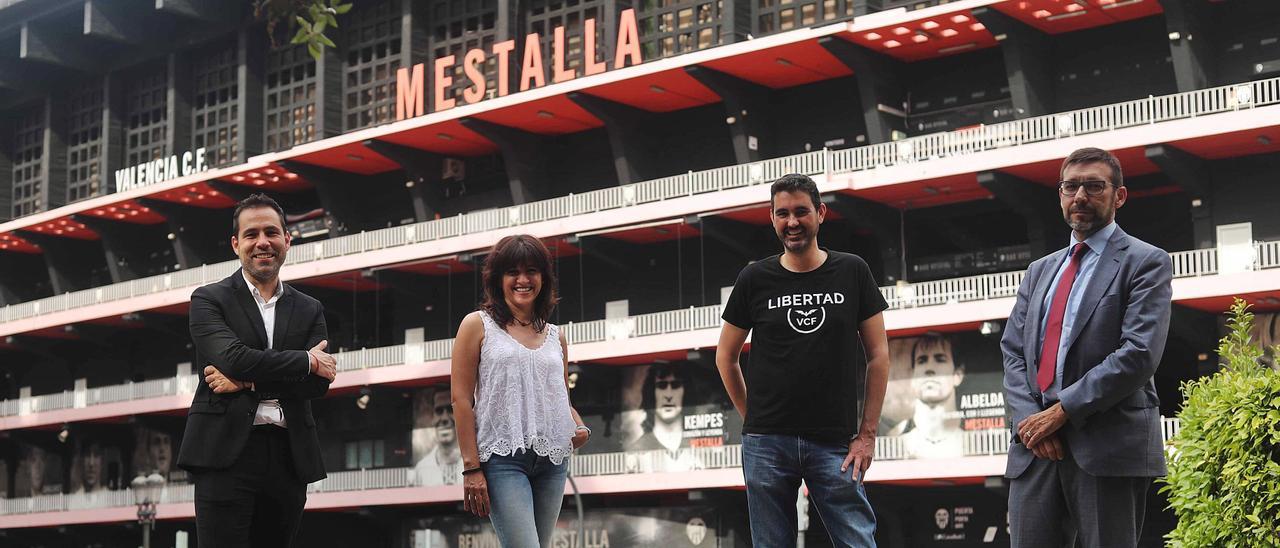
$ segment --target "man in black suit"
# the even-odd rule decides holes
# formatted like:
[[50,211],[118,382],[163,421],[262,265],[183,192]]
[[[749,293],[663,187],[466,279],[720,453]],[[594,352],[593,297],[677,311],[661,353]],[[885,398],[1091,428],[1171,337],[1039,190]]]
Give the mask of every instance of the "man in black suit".
[[305,504],[307,484],[326,477],[309,399],[323,397],[336,374],[336,359],[325,352],[327,331],[320,302],[279,281],[279,274],[292,238],[285,229],[283,209],[271,198],[258,193],[240,202],[234,212],[232,244],[243,268],[222,281],[196,289],[191,296],[190,329],[198,364],[205,364],[205,379],[193,398],[177,463],[193,474],[198,540],[200,548],[243,547],[288,547],[292,542]]

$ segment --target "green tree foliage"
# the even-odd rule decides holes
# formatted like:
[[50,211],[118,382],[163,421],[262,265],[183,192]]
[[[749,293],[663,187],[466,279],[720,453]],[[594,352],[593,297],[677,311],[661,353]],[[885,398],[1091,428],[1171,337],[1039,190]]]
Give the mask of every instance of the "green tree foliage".
[[1236,298],[1228,325],[1229,333],[1221,339],[1218,350],[1223,366],[1217,374],[1184,383],[1183,389],[1186,398],[1179,416],[1180,430],[1172,440],[1169,473],[1162,488],[1178,518],[1177,526],[1167,537],[1172,547],[1280,547],[1280,372],[1259,364],[1264,350],[1251,341],[1253,317],[1244,301]]
[[289,43],[306,45],[311,56],[318,61],[325,47],[336,47],[335,43],[325,35],[326,30],[338,27],[337,16],[348,12],[352,7],[351,3],[343,4],[341,0],[283,0],[252,0],[256,18],[267,20],[267,33],[276,46],[276,29],[282,22],[298,29]]

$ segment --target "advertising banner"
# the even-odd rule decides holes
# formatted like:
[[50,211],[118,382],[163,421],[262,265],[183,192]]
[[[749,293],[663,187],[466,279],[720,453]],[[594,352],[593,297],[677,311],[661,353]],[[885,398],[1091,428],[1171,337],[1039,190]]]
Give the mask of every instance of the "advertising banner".
[[174,436],[171,432],[161,429],[139,425],[134,425],[133,432],[135,442],[132,458],[133,466],[128,481],[139,476],[147,476],[156,472],[166,479],[167,483],[184,483],[188,481],[187,473],[174,465],[177,447]]
[[[720,534],[719,516],[714,509],[703,507],[653,507],[649,508],[614,508],[586,511],[584,520],[580,529],[575,510],[565,509],[557,523],[551,544],[552,548],[677,548],[696,547],[705,548],[734,545]],[[412,527],[410,543],[411,548],[500,548],[499,540],[488,519],[469,516],[442,516],[415,520]]]
[[711,456],[716,454],[715,448],[739,444],[742,422],[724,390],[718,375],[714,370],[697,362],[674,361],[628,366],[582,365],[579,373],[570,375],[575,385],[571,396],[584,421],[593,430],[592,441],[579,451],[580,456],[601,453],[626,452],[626,473],[665,472],[696,470],[717,466]]
[[1007,546],[1009,542],[1007,504],[997,493],[966,491],[945,494],[934,492],[914,506],[909,529],[912,536],[911,546],[960,548],[999,545]]
[[92,493],[103,490],[115,490],[125,487],[122,452],[119,446],[100,439],[78,437],[73,444],[74,451],[69,472],[70,493],[75,494]]
[[413,427],[411,437],[411,447],[413,467],[410,473],[410,481],[417,485],[450,485],[460,483],[463,467],[457,439],[449,384],[415,389],[413,395]]
[[890,376],[878,434],[900,445],[903,458],[952,458],[979,453],[974,446],[984,431],[1006,429],[1003,389],[1003,365],[998,338],[973,332],[929,333],[922,336],[890,340]]
[[1280,369],[1280,356],[1276,356],[1276,345],[1280,345],[1280,313],[1256,313],[1254,319],[1254,328],[1251,334],[1254,344],[1260,345],[1264,350],[1263,362],[1275,369]]
[[18,446],[19,461],[16,467],[14,481],[14,497],[21,498],[60,493],[63,491],[65,479],[61,455],[50,447],[20,442]]

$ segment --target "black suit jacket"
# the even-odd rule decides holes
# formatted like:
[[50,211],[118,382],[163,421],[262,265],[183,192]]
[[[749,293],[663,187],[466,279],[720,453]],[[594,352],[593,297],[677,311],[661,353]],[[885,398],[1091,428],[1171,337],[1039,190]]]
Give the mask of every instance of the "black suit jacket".
[[256,389],[216,395],[203,381],[199,383],[190,408],[177,464],[187,470],[218,469],[230,467],[245,448],[260,399],[278,399],[285,417],[295,470],[300,480],[309,483],[326,477],[310,399],[324,397],[330,382],[309,372],[309,361],[306,351],[328,336],[321,302],[285,284],[276,306],[273,347],[268,350],[263,318],[240,270],[225,279],[197,289],[191,294],[190,331],[195,348],[195,367],[200,372],[211,363],[231,379],[255,382]]

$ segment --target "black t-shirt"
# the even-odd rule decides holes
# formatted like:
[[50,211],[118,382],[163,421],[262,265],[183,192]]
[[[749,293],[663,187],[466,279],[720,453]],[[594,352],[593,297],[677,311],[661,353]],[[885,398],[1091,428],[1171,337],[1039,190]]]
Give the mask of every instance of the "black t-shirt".
[[865,261],[856,255],[827,250],[828,258],[813,272],[796,273],[782,267],[779,254],[746,266],[740,273],[721,317],[727,322],[753,332],[748,362],[744,370],[747,392],[748,410],[743,429],[744,433],[797,435],[845,444],[857,431],[866,359],[861,347],[858,329],[861,322],[888,308]]

